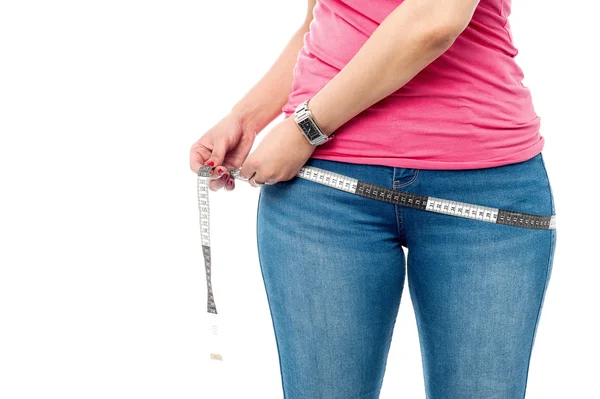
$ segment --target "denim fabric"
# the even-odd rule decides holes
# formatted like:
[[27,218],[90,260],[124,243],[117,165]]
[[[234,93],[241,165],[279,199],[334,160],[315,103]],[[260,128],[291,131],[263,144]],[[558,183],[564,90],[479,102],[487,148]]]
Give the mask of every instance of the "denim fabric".
[[[406,278],[417,321],[427,399],[522,399],[525,395],[530,358],[545,294],[551,274],[556,240],[556,230],[540,230],[496,224],[408,208],[358,196],[294,176],[287,181],[261,187],[257,216],[257,236],[260,265],[276,338],[284,399],[339,399],[378,398],[404,284]],[[307,164],[397,190],[509,210],[544,215],[555,214],[553,197],[542,155],[538,154],[527,161],[483,169],[447,170],[414,169],[348,163],[310,158]]]

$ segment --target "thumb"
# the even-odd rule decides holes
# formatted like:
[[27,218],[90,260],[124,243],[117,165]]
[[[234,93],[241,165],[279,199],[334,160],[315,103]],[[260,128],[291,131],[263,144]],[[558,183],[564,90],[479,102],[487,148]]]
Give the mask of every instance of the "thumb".
[[227,152],[227,143],[223,140],[214,143],[211,155],[204,164],[210,165],[212,161],[212,166],[217,166],[222,165],[225,155]]

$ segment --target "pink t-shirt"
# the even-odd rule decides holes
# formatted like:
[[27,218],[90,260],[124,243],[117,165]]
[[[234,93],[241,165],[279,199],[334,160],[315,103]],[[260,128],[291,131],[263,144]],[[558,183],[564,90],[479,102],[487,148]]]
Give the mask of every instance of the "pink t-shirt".
[[[481,0],[469,25],[448,50],[397,91],[362,112],[338,129],[335,138],[315,149],[312,157],[345,162],[425,169],[468,169],[498,166],[527,160],[542,151],[545,139],[539,134],[540,119],[535,113],[530,92],[522,83],[523,73],[514,60],[518,50],[513,45],[508,19],[512,0]],[[282,109],[286,117],[290,116],[298,104],[312,97],[347,64],[382,21],[400,4],[403,0],[319,0],[313,10],[314,18],[307,33],[294,70],[293,86],[286,105]]]

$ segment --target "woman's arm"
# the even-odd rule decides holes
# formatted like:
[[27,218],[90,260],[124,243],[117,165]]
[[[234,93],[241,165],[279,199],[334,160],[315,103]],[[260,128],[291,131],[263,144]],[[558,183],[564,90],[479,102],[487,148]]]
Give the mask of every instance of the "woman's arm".
[[[324,87],[310,100],[309,107],[316,121],[328,135],[365,109],[397,90],[448,49],[470,21],[479,0],[406,0],[386,17],[347,65]],[[249,183],[254,186],[261,183],[272,184],[293,178],[314,152],[315,148],[304,136],[291,115],[274,127],[263,139],[259,145],[244,161],[239,174],[243,178],[250,179]]]
[[448,49],[460,33],[467,27],[480,0],[406,0],[390,13],[346,66],[319,92],[310,100],[309,107],[315,120],[326,134],[331,133],[359,113],[397,90]]
[[279,115],[288,98],[292,88],[293,74],[293,69],[297,61],[298,53],[304,44],[303,39],[304,34],[308,32],[310,23],[313,18],[313,9],[317,0],[308,0],[308,7],[305,21],[292,37],[274,64],[269,70],[232,109],[232,113],[238,116],[241,123],[248,131],[259,132]]

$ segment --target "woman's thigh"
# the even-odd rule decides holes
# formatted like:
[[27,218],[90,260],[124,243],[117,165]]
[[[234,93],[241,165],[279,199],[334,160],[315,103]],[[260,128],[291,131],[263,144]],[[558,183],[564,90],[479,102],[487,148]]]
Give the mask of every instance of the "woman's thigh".
[[[406,234],[408,287],[415,311],[420,339],[428,399],[464,398],[489,398],[515,399],[524,397],[531,352],[545,293],[551,273],[557,230],[540,230],[496,224],[412,209],[402,208],[401,214]],[[415,182],[402,190],[430,196],[533,214],[550,215],[555,213],[553,198],[542,156],[538,155],[526,161],[498,167],[468,170],[421,170]]]
[[[399,242],[394,205],[368,199],[296,177],[288,181],[261,187],[257,219],[257,234],[259,258],[277,344],[284,395],[287,399],[329,399],[378,398],[405,277],[405,256]],[[310,158],[307,164],[392,188],[393,168],[373,165],[358,165]]]

